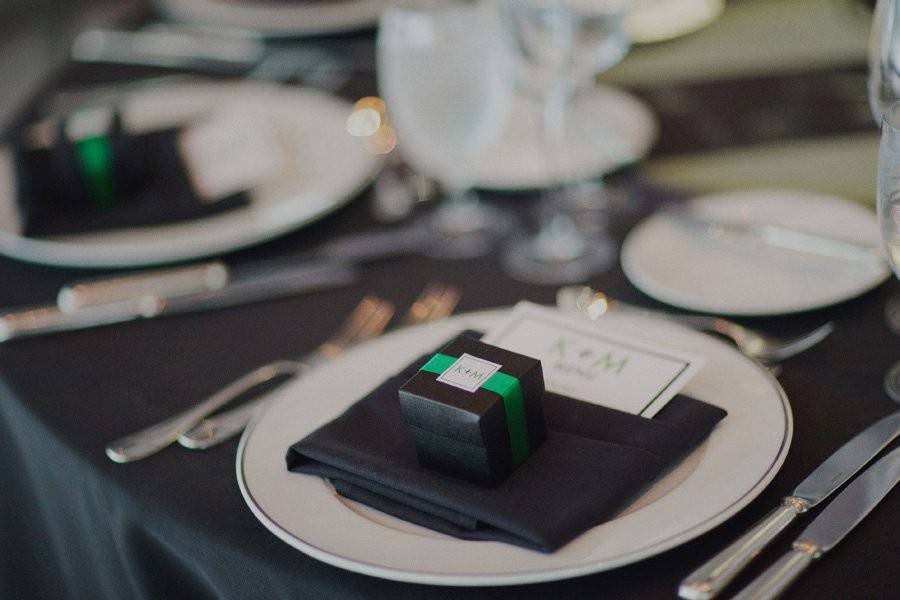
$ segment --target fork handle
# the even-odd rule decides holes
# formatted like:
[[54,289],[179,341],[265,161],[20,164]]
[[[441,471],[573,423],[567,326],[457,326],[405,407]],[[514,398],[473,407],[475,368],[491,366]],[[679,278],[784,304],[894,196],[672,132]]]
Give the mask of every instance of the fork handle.
[[218,445],[241,433],[257,413],[264,407],[270,396],[266,394],[250,401],[230,411],[204,419],[178,438],[178,443],[185,448],[200,450],[207,449]]
[[795,543],[793,550],[786,554],[753,581],[733,598],[733,600],[773,600],[781,595],[803,572],[818,556],[818,549],[800,547]]
[[259,368],[232,382],[199,404],[164,421],[113,441],[106,446],[106,455],[114,462],[125,463],[143,459],[163,449],[174,442],[184,433],[196,424],[246,391],[271,379],[281,373],[281,369],[292,368],[299,369],[299,364],[292,361],[279,361]]
[[689,600],[707,600],[716,596],[770,543],[799,515],[808,508],[808,504],[800,498],[789,497],[784,499],[781,505],[772,511],[751,529],[688,576],[679,587],[679,596]]

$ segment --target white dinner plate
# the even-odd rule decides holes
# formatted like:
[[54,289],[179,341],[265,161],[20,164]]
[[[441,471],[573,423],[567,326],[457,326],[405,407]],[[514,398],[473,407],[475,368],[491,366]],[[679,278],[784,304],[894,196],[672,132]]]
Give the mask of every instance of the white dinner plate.
[[633,0],[625,17],[624,24],[632,43],[652,43],[677,38],[694,32],[705,27],[721,16],[725,7],[725,0]]
[[359,141],[346,132],[345,123],[352,107],[344,101],[326,93],[310,89],[277,87],[269,83],[202,83],[179,84],[133,92],[121,105],[123,122],[130,131],[176,125],[202,115],[224,103],[241,103],[274,123],[288,164],[284,175],[250,190],[250,204],[226,212],[178,223],[44,238],[29,238],[19,234],[9,215],[9,208],[14,202],[15,184],[9,164],[0,151],[0,253],[26,261],[59,266],[113,268],[132,267],[183,261],[224,253],[268,240],[308,224],[347,203],[376,175],[382,163],[381,159],[367,152]]
[[543,140],[539,104],[521,93],[514,96],[504,127],[499,135],[481,151],[478,161],[477,186],[484,189],[503,190],[536,189],[564,182],[570,179],[585,179],[600,176],[623,166],[637,161],[647,155],[657,139],[658,127],[656,117],[646,104],[627,92],[609,86],[596,86],[577,95],[567,116],[566,139],[568,165],[563,159],[548,160],[546,145]]
[[461,315],[438,323],[400,330],[365,344],[303,376],[280,391],[245,432],[237,451],[236,468],[240,489],[251,510],[265,527],[291,546],[332,565],[378,577],[427,584],[464,586],[521,584],[574,577],[632,563],[684,543],[731,517],[760,493],[780,469],[792,439],[792,418],[788,401],[772,375],[719,340],[667,322],[617,314],[606,315],[596,325],[619,334],[702,355],[707,361],[702,371],[686,386],[684,393],[728,410],[728,415],[713,431],[710,437],[617,517],[588,531],[554,553],[545,554],[497,542],[465,541],[424,529],[339,497],[330,485],[320,478],[292,473],[285,468],[287,447],[337,416],[374,387],[420,355],[467,328],[484,330],[504,317],[506,310]]
[[[891,275],[887,264],[869,263],[825,257],[803,252],[771,247],[740,236],[709,237],[661,212],[649,217],[633,229],[623,244],[621,262],[628,279],[645,293],[666,303],[693,310],[720,314],[758,316],[785,314],[821,308],[853,298],[873,288]],[[772,224],[860,243],[875,248],[880,247],[880,233],[875,213],[857,204],[837,197],[793,190],[750,190],[708,195],[690,201],[690,209],[700,216],[720,222]]]
[[248,30],[274,37],[285,37],[346,32],[373,26],[377,23],[379,16],[390,0],[334,0],[318,1],[238,0],[156,0],[157,5],[169,18],[190,23]]

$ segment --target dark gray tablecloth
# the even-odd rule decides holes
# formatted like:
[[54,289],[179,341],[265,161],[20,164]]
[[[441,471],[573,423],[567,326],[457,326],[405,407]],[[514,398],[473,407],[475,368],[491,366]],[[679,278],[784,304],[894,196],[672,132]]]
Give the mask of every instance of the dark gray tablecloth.
[[[235,442],[207,452],[192,453],[177,447],[136,464],[114,465],[103,456],[106,441],[172,414],[252,368],[275,358],[304,354],[331,333],[364,293],[378,294],[404,307],[430,280],[439,279],[465,288],[459,311],[509,305],[523,298],[551,304],[554,289],[519,284],[504,276],[494,258],[448,262],[413,257],[368,267],[356,287],[220,311],[126,324],[0,346],[0,598],[178,599],[309,598],[606,598],[653,599],[674,597],[680,578],[762,516],[820,462],[855,433],[895,408],[880,389],[883,373],[900,355],[900,339],[889,332],[882,317],[886,299],[900,291],[895,280],[859,298],[816,313],[747,322],[780,333],[798,332],[833,318],[837,331],[819,346],[786,362],[780,379],[792,403],[795,421],[794,443],[782,471],[756,501],[729,521],[697,539],[658,556],[614,571],[560,582],[518,587],[457,589],[395,583],[346,572],[318,562],[287,546],[264,529],[242,502],[234,475]],[[900,497],[895,491],[841,544],[819,562],[787,593],[788,598],[894,598],[900,582],[897,558],[900,554]],[[257,248],[226,257],[232,264],[299,253],[335,235],[371,227],[367,195],[316,225]],[[77,273],[0,259],[0,307],[46,302]],[[614,224],[619,236],[665,195],[626,174],[612,182],[629,194],[629,208]],[[632,288],[618,268],[588,282],[626,300],[655,304]],[[745,583],[789,547],[789,534],[740,580]],[[65,80],[83,82],[112,76],[82,69],[64,73]],[[360,76],[345,90],[349,97],[372,89],[371,79]],[[529,200],[513,196],[494,198],[497,202],[523,211]]]

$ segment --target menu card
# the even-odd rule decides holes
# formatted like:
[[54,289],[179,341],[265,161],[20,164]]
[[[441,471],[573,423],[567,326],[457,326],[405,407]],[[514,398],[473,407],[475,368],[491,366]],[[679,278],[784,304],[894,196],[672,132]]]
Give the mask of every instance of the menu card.
[[649,418],[657,414],[703,366],[704,358],[690,353],[640,341],[609,331],[602,318],[596,321],[583,317],[565,315],[553,309],[523,301],[516,305],[508,317],[487,332],[482,341],[541,360],[547,390],[577,399]]

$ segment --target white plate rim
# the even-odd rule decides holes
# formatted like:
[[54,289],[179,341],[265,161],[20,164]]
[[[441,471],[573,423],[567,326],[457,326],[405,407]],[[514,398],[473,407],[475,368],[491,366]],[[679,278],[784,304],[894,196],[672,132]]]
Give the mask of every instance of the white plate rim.
[[375,27],[381,12],[390,0],[346,0],[330,2],[326,4],[288,5],[271,2],[257,2],[255,7],[213,0],[154,0],[158,7],[171,18],[202,24],[214,24],[227,27],[257,31],[269,37],[288,37],[346,32]]
[[[682,532],[651,545],[600,563],[589,563],[572,567],[524,573],[494,574],[439,574],[394,568],[342,556],[309,543],[284,530],[257,502],[245,479],[243,463],[247,443],[266,411],[258,413],[240,438],[235,461],[235,471],[241,495],[253,514],[270,532],[289,545],[322,562],[347,570],[379,578],[410,583],[459,587],[517,585],[561,580],[601,572],[636,562],[678,546],[710,530],[731,517],[755,499],[768,485],[781,469],[789,451],[793,436],[793,416],[787,396],[780,384],[769,371],[762,366],[745,359],[762,373],[777,394],[784,416],[784,430],[778,452],[767,469],[744,495],[705,520]],[[507,309],[495,309],[457,315],[451,319],[479,319],[501,314]],[[728,351],[737,352],[721,342],[715,341]]]
[[[641,269],[638,263],[636,246],[645,228],[651,225],[651,220],[658,215],[654,214],[644,219],[630,230],[622,245],[620,255],[620,264],[628,280],[645,294],[669,305],[690,310],[739,317],[759,317],[789,315],[830,307],[856,298],[879,286],[891,276],[890,268],[886,268],[880,279],[873,278],[869,284],[846,290],[842,293],[836,293],[814,302],[799,300],[793,303],[784,303],[773,308],[761,306],[755,309],[747,308],[736,310],[726,304],[709,301],[703,296],[690,294],[676,295],[667,287],[658,283]],[[720,200],[727,202],[732,198],[754,194],[781,194],[802,196],[808,198],[822,198],[831,201],[840,201],[850,206],[859,206],[846,199],[835,195],[801,190],[766,188],[748,190],[734,190],[710,193],[691,198],[688,202],[716,202]]]
[[[383,164],[383,158],[360,152],[366,163],[361,165],[352,185],[342,192],[304,209],[295,211],[276,223],[269,219],[263,227],[250,222],[242,229],[232,230],[229,235],[217,238],[211,236],[199,242],[187,239],[187,231],[178,233],[178,243],[158,245],[148,252],[145,247],[124,248],[121,241],[113,241],[114,252],[97,241],[80,241],[76,235],[62,239],[28,237],[0,228],[0,254],[29,263],[62,267],[109,269],[139,267],[177,263],[219,255],[256,245],[279,237],[316,221],[341,208],[360,194],[377,176]],[[297,102],[321,103],[328,102],[341,107],[349,116],[352,106],[345,100],[314,88],[298,87],[276,90],[275,94],[292,96]],[[237,211],[251,215],[255,213],[253,207],[245,207],[237,210],[198,219],[189,222],[139,228],[143,233],[154,232],[163,237],[170,228],[189,229],[195,232],[222,219],[233,219]],[[247,90],[254,94],[254,84],[238,86],[232,83],[203,83],[200,89]],[[176,84],[167,93],[192,95],[191,84]],[[107,233],[122,235],[129,230],[119,229]]]

